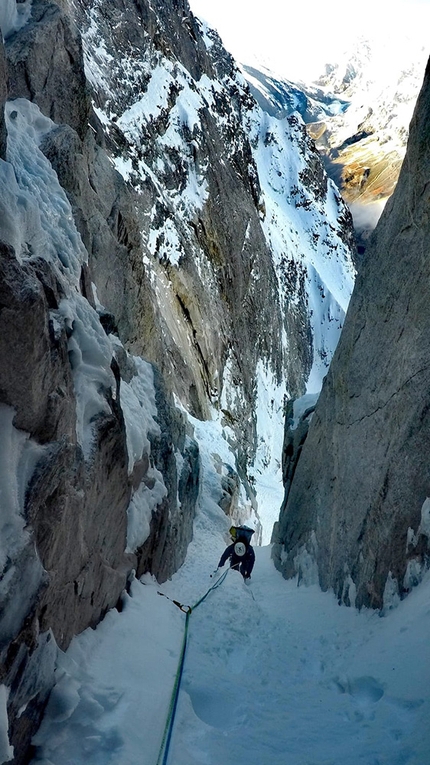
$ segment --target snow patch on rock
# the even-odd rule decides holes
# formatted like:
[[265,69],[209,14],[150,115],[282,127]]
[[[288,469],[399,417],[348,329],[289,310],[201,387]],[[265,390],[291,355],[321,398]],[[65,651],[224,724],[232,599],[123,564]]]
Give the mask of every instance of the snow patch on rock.
[[12,760],[14,755],[14,748],[9,744],[8,727],[7,700],[8,700],[9,690],[5,685],[0,685],[0,759],[2,763]]

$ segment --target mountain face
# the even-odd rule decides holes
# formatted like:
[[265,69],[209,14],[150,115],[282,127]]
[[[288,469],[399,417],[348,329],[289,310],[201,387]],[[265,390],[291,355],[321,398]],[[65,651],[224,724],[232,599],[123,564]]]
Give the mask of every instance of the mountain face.
[[294,427],[287,430],[284,468],[288,479],[285,500],[275,535],[274,556],[276,565],[288,577],[297,572],[305,580],[318,580],[324,589],[332,588],[343,603],[387,609],[419,581],[429,561],[429,501],[430,489],[427,460],[430,435],[429,404],[429,314],[427,285],[429,277],[429,226],[428,217],[430,158],[428,142],[428,126],[430,103],[430,73],[428,67],[410,127],[408,146],[399,180],[374,233],[355,286],[341,338],[313,416],[307,412],[301,422],[311,419],[307,439],[304,424],[294,440]]
[[277,77],[272,72],[243,64],[242,69],[248,82],[251,92],[264,111],[280,119],[295,112],[299,113],[306,124],[311,124],[334,116],[347,109],[351,103],[347,97],[336,97],[336,93],[342,94],[344,88],[325,89],[323,82],[319,88],[316,84],[305,85],[303,82],[295,83],[287,79]]
[[119,600],[132,577],[148,571],[163,582],[182,564],[190,539],[200,491],[201,463],[195,430],[210,419],[222,432],[232,462],[212,454],[220,478],[214,496],[226,514],[239,521],[253,515],[259,536],[260,477],[279,469],[280,441],[285,400],[318,390],[339,337],[354,278],[352,225],[349,213],[325,171],[301,120],[295,115],[279,120],[261,111],[218,36],[192,17],[187,2],[152,0],[7,2],[0,11],[4,45],[0,45],[0,346],[3,363],[0,369],[0,474],[3,502],[0,519],[0,680],[4,702],[0,706],[0,755],[17,763],[29,761],[28,747],[52,684],[58,649],[66,649],[74,635],[99,621]]
[[352,210],[359,246],[365,246],[387,200],[394,190],[405,152],[409,124],[420,87],[427,56],[427,45],[421,43],[418,32],[414,40],[403,34],[400,42],[395,35],[386,39],[361,38],[350,46],[348,52],[326,66],[325,71],[315,82],[295,84],[281,80],[270,73],[244,66],[244,73],[257,100],[274,114],[289,114],[295,110],[301,114],[324,160],[326,170],[342,192],[343,197]]
[[[264,466],[279,461],[283,397],[304,393],[310,375],[318,389],[338,338],[354,278],[350,255],[353,246],[349,213],[323,171],[320,160],[300,121],[293,117],[281,122],[260,113],[235,65],[215,33],[196,21],[185,4],[171,11],[127,4],[122,8],[119,25],[116,6],[73,4],[72,11],[82,35],[86,77],[93,95],[95,128],[132,195],[138,220],[136,276],[114,295],[110,269],[105,267],[106,256],[99,258],[100,238],[87,230],[93,214],[80,207],[77,226],[85,243],[90,239],[91,269],[99,300],[113,313],[126,346],[156,364],[169,388],[191,414],[199,418],[216,417],[226,429],[236,453],[236,464],[251,500]],[[280,438],[269,444],[258,421],[270,419]],[[126,225],[125,235],[131,244],[136,233],[122,210],[118,226]],[[143,302],[135,296],[145,278],[151,297]],[[173,42],[171,25],[181,23]]]

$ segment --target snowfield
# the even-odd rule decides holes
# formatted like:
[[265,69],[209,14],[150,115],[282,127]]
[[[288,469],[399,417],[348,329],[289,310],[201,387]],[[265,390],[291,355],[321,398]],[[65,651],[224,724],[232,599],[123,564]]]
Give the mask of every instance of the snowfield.
[[429,762],[430,670],[430,577],[384,617],[373,611],[358,611],[338,605],[332,593],[322,593],[317,586],[298,588],[296,580],[285,581],[272,565],[269,546],[256,548],[256,563],[250,588],[245,586],[240,575],[234,571],[192,612],[189,623],[189,639],[172,740],[167,760],[159,754],[184,634],[185,614],[167,598],[192,606],[217,580],[210,577],[227,542],[228,521],[209,495],[203,496],[187,560],[172,580],[161,586],[148,575],[132,583],[130,593],[123,596],[121,613],[113,609],[95,631],[90,629],[75,639],[66,654],[60,654],[57,681],[41,728],[35,739],[38,765],[155,765],[162,762],[172,765],[401,765],[425,765]]

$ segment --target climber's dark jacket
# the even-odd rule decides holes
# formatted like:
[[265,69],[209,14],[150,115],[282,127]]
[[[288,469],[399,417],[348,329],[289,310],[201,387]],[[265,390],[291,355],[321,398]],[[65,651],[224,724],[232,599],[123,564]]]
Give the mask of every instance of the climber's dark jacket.
[[248,545],[245,553],[242,557],[235,554],[235,543],[233,543],[228,546],[222,555],[219,562],[218,567],[222,567],[224,565],[228,558],[230,558],[230,567],[240,571],[240,572],[245,579],[250,577],[255,561],[255,554],[252,546]]

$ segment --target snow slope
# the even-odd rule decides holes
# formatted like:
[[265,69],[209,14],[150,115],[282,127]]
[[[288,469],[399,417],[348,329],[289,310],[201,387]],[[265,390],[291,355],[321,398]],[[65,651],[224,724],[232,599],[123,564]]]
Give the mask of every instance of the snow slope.
[[[342,238],[344,234],[340,223],[345,210],[335,185],[320,173],[321,188],[314,177],[311,182],[304,182],[308,175],[312,176],[310,169],[313,160],[317,166],[319,161],[312,156],[313,148],[299,116],[293,115],[285,119],[278,119],[257,109],[250,119],[250,138],[258,170],[266,212],[263,222],[263,229],[271,250],[279,285],[281,305],[287,310],[289,300],[293,303],[288,275],[293,263],[298,273],[302,273],[312,330],[313,364],[307,383],[307,393],[319,392],[340,335],[340,331],[352,291],[355,274],[350,251]],[[296,289],[295,300],[299,302],[300,290]],[[287,346],[288,339],[282,338]]]
[[[188,648],[168,763],[172,765],[270,765],[426,765],[430,749],[429,714],[430,646],[428,639],[430,624],[430,576],[404,601],[381,618],[377,612],[339,607],[332,593],[322,593],[316,585],[305,587],[282,579],[270,560],[270,547],[256,548],[257,557],[251,587],[245,587],[239,574],[229,571],[225,582],[191,613]],[[183,637],[185,616],[168,598],[159,596],[160,586],[148,576],[133,582],[130,593],[123,596],[122,613],[112,610],[96,630],[88,630],[74,640],[68,652],[60,656],[56,686],[52,694],[44,723],[35,740],[37,748],[34,762],[45,765],[132,765],[156,765]],[[226,543],[227,520],[212,498],[218,478],[206,459],[204,487],[192,542],[186,562],[172,580],[164,584],[161,591],[168,597],[192,606],[214,583],[210,576]]]

